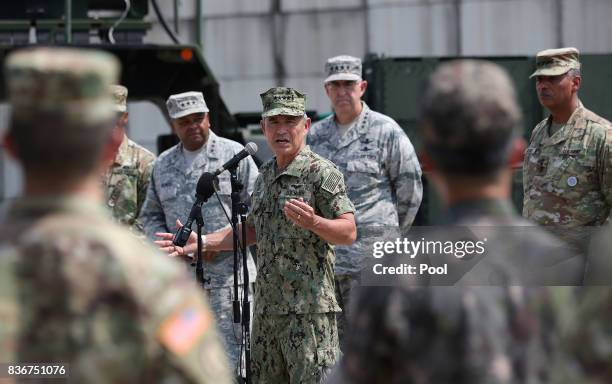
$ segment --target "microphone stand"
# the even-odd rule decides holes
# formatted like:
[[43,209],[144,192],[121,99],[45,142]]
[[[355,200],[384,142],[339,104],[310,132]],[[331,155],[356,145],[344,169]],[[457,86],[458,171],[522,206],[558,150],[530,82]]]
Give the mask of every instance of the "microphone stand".
[[194,220],[196,221],[197,231],[197,252],[195,274],[196,272],[196,280],[203,288],[205,281],[204,276],[202,256],[203,247],[202,238],[202,229],[204,224],[201,207],[204,202],[203,200],[199,205],[196,214],[195,212]]
[[[231,199],[232,203],[231,222],[233,235],[234,275],[234,298],[233,305],[234,323],[241,323],[242,333],[242,341],[245,353],[245,383],[251,384],[251,364],[250,325],[249,277],[247,259],[246,222],[247,205],[239,200],[243,186],[237,177],[237,163],[236,166],[229,168],[231,185]],[[241,317],[240,304],[238,293],[238,254],[239,244],[242,255],[243,290],[242,315]],[[238,220],[239,214],[242,227],[242,239],[239,243]]]

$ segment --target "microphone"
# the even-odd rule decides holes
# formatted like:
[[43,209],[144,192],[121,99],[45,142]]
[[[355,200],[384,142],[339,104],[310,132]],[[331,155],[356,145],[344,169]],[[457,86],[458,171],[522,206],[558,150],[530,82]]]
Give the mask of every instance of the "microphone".
[[256,143],[250,142],[246,144],[245,148],[224,164],[213,173],[214,176],[218,176],[218,175],[226,170],[236,167],[239,162],[243,159],[250,155],[252,155],[256,153],[258,149]]
[[218,189],[218,180],[216,176],[209,172],[204,172],[200,177],[197,183],[196,188],[196,199],[205,201],[213,195]]
[[173,241],[173,245],[184,247],[186,244],[193,229],[191,229],[193,222],[196,218],[201,217],[200,211],[203,203],[209,199],[218,189],[218,180],[216,176],[209,172],[204,172],[199,179],[196,188],[196,201],[192,207],[188,218],[186,222],[182,227],[178,228],[174,236]]

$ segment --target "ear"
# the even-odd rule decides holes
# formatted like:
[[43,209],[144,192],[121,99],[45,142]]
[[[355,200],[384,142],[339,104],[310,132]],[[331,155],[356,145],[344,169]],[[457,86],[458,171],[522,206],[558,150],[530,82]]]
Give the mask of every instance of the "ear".
[[527,147],[527,142],[522,136],[513,140],[512,145],[511,152],[508,161],[508,167],[513,169],[517,169],[523,166],[524,158],[524,154]]
[[362,80],[359,86],[360,88],[360,96],[363,96],[367,88],[368,84],[366,80]]
[[577,93],[580,88],[581,84],[581,77],[579,76],[574,76],[572,79],[572,91]]
[[324,83],[324,89],[328,98],[332,98],[331,97],[329,88],[328,83]]
[[305,131],[308,132],[311,126],[311,120],[310,118],[306,118],[305,125]]
[[265,125],[263,117],[260,121],[260,126],[263,134],[265,135]]

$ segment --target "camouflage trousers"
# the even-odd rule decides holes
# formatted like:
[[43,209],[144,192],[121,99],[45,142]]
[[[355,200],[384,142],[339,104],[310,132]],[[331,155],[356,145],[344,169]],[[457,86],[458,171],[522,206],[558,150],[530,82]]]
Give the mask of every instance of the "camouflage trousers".
[[[242,338],[241,323],[233,323],[233,309],[232,302],[234,299],[234,289],[232,285],[227,287],[210,288],[205,290],[207,294],[210,306],[215,315],[216,324],[221,335],[231,368],[234,370],[242,359],[243,372],[245,367],[244,360],[244,351],[241,350]],[[253,295],[252,284],[249,284],[249,296],[251,303],[251,317],[252,319]],[[243,285],[239,285],[239,295],[242,290]],[[242,300],[241,296],[237,299]]]
[[281,384],[294,383],[298,384],[319,383],[329,373],[340,357],[335,313],[319,313],[317,314],[299,314],[277,315],[255,314],[253,325],[252,340],[252,370],[253,384]]
[[344,343],[345,333],[348,328],[349,310],[349,305],[350,299],[355,287],[359,285],[359,275],[350,275],[336,275],[335,280],[336,298],[343,312],[337,314],[337,319],[339,340],[341,349],[344,350]]

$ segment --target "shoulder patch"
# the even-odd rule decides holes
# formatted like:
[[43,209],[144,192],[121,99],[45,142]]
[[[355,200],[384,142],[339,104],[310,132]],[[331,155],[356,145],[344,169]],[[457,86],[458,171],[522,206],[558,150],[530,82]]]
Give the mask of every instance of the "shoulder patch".
[[158,336],[162,344],[173,353],[179,356],[186,356],[212,325],[212,319],[210,314],[207,310],[197,303],[190,303],[187,305],[181,306],[179,310],[168,316],[163,322],[158,331]]
[[342,175],[339,171],[335,170],[331,170],[333,171],[326,177],[321,186],[321,190],[322,189],[332,194],[334,194],[338,186],[342,179]]

